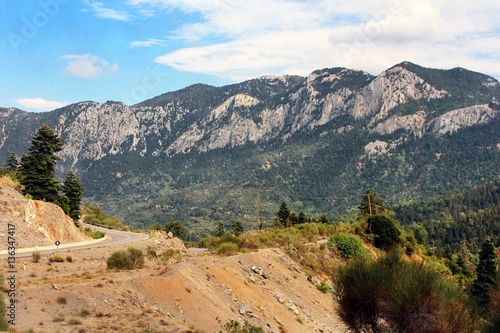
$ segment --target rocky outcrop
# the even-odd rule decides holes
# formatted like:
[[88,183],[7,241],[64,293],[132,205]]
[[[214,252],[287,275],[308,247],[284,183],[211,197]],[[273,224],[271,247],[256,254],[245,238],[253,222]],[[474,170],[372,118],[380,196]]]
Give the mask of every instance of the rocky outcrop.
[[428,127],[428,132],[440,135],[457,132],[458,130],[476,125],[484,124],[489,122],[499,115],[499,112],[491,109],[488,105],[476,105],[451,111],[429,122]]
[[399,130],[404,130],[404,131],[413,133],[416,137],[422,137],[427,115],[424,111],[420,111],[415,114],[406,116],[401,116],[396,114],[392,116],[386,120],[378,124],[374,127],[372,131],[384,135],[391,134]]
[[421,137],[426,133],[434,135],[443,135],[449,133],[451,134],[465,128],[477,125],[485,124],[498,117],[499,112],[492,109],[487,105],[476,105],[474,106],[453,110],[435,118],[429,120],[426,112],[420,111],[412,115],[402,116],[396,114],[375,126],[371,131],[384,135],[394,133],[399,130],[411,133],[417,137]]
[[[16,241],[16,249],[54,245],[55,241],[59,240],[62,244],[76,242],[91,239],[75,226],[73,220],[65,214],[59,206],[49,203],[41,201],[25,199],[22,195],[12,188],[1,184],[0,193],[0,225],[7,227],[8,224],[15,226],[15,232],[13,237]],[[8,239],[7,228],[3,228],[0,232],[0,250],[5,250],[8,246]]]
[[395,107],[411,100],[418,100],[422,99],[429,100],[445,97],[448,92],[434,88],[414,73],[407,70],[402,67],[396,66],[382,73],[359,93],[355,97],[352,108],[350,112],[355,118],[360,118],[369,115],[373,115],[370,125],[387,117],[389,111]]

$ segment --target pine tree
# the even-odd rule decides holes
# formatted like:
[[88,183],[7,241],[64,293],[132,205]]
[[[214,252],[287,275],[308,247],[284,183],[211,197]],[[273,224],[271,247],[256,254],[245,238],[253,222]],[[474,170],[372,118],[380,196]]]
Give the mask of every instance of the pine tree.
[[281,225],[286,226],[287,220],[289,219],[290,215],[290,211],[287,206],[286,202],[283,200],[281,205],[277,214],[277,216],[279,220]]
[[13,151],[4,164],[4,167],[10,171],[14,171],[13,172],[17,171],[18,167],[19,167],[19,163],[16,156],[14,152]]
[[307,222],[305,213],[302,210],[300,213],[299,211],[298,220],[298,224],[303,224]]
[[329,220],[327,216],[325,215],[327,214],[324,214],[320,215],[318,222],[321,223],[325,224],[329,224]]
[[364,195],[361,203],[359,207],[358,206],[360,216],[367,215],[374,215],[381,214],[385,209],[383,203],[383,199],[377,197],[377,192],[371,192],[370,189],[367,189]]
[[222,237],[224,235],[225,231],[224,224],[221,222],[219,222],[219,223],[216,230],[214,235],[217,237]]
[[234,224],[232,226],[232,230],[234,235],[238,237],[239,236],[244,233],[244,228],[242,224],[239,220],[236,220]]
[[68,199],[69,213],[68,215],[76,222],[79,218],[81,213],[80,209],[81,201],[81,196],[84,190],[82,186],[80,181],[75,174],[71,169],[67,174],[65,178],[64,182],[62,186],[62,190],[65,195]]
[[495,282],[496,269],[495,258],[495,248],[489,236],[486,236],[485,240],[483,243],[482,248],[479,254],[479,263],[476,271],[477,277],[472,287],[472,293],[481,309],[486,310],[488,306],[490,298],[489,293],[491,286],[493,286]]
[[33,138],[32,143],[29,149],[29,153],[21,158],[20,181],[24,187],[23,194],[29,194],[34,200],[44,200],[50,202],[56,202],[59,197],[59,193],[60,187],[58,182],[54,176],[55,164],[60,158],[54,155],[61,151],[63,145],[58,136],[51,128],[44,124],[38,129]]

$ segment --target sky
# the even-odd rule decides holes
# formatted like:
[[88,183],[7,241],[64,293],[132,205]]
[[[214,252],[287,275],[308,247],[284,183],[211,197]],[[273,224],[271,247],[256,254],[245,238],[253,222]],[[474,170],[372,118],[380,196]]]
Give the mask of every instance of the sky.
[[0,107],[14,107],[33,112],[47,111],[82,101],[119,101],[132,105],[166,92],[177,90],[196,83],[220,86],[266,75],[307,75],[318,68],[343,67],[363,70],[376,75],[402,61],[410,61],[422,66],[445,69],[462,67],[500,78],[500,2],[477,0],[388,0],[142,0],[102,1],[84,0],[36,0],[14,1],[0,1],[0,93]]

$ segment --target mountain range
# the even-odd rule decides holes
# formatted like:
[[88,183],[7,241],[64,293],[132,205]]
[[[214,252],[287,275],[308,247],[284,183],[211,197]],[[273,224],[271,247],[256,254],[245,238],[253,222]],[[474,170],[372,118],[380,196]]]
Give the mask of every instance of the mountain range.
[[330,68],[313,71],[309,76],[267,76],[232,85],[217,87],[199,84],[161,95],[133,106],[111,101],[104,103],[82,102],[44,113],[31,113],[13,108],[0,108],[0,161],[4,162],[12,151],[19,155],[27,152],[34,132],[45,122],[59,134],[64,145],[57,168],[58,178],[72,168],[82,178],[85,201],[100,205],[108,214],[120,217],[131,226],[141,227],[155,223],[165,224],[171,219],[181,220],[191,232],[189,237],[195,239],[210,234],[214,226],[221,220],[228,228],[237,218],[248,227],[255,222],[257,189],[260,194],[260,216],[265,226],[269,226],[283,199],[291,209],[314,217],[324,212],[331,217],[354,213],[366,188],[376,191],[389,204],[405,204],[438,195],[445,195],[496,179],[500,176],[500,85],[493,77],[460,68],[446,70],[426,68],[404,61],[375,76],[363,71],[343,68]]

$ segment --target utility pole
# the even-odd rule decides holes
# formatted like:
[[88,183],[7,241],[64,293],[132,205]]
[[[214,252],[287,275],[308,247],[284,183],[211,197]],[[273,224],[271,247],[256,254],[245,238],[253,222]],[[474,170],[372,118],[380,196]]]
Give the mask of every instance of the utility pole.
[[257,237],[258,243],[260,246],[260,239],[259,232],[260,226],[259,209],[259,195],[261,190],[259,189],[255,190],[251,190],[256,192],[256,214],[257,232]]
[[260,227],[259,212],[259,194],[260,190],[258,188],[256,191],[257,196],[256,197],[256,207],[257,231],[258,244],[260,245],[260,240],[259,231]]

